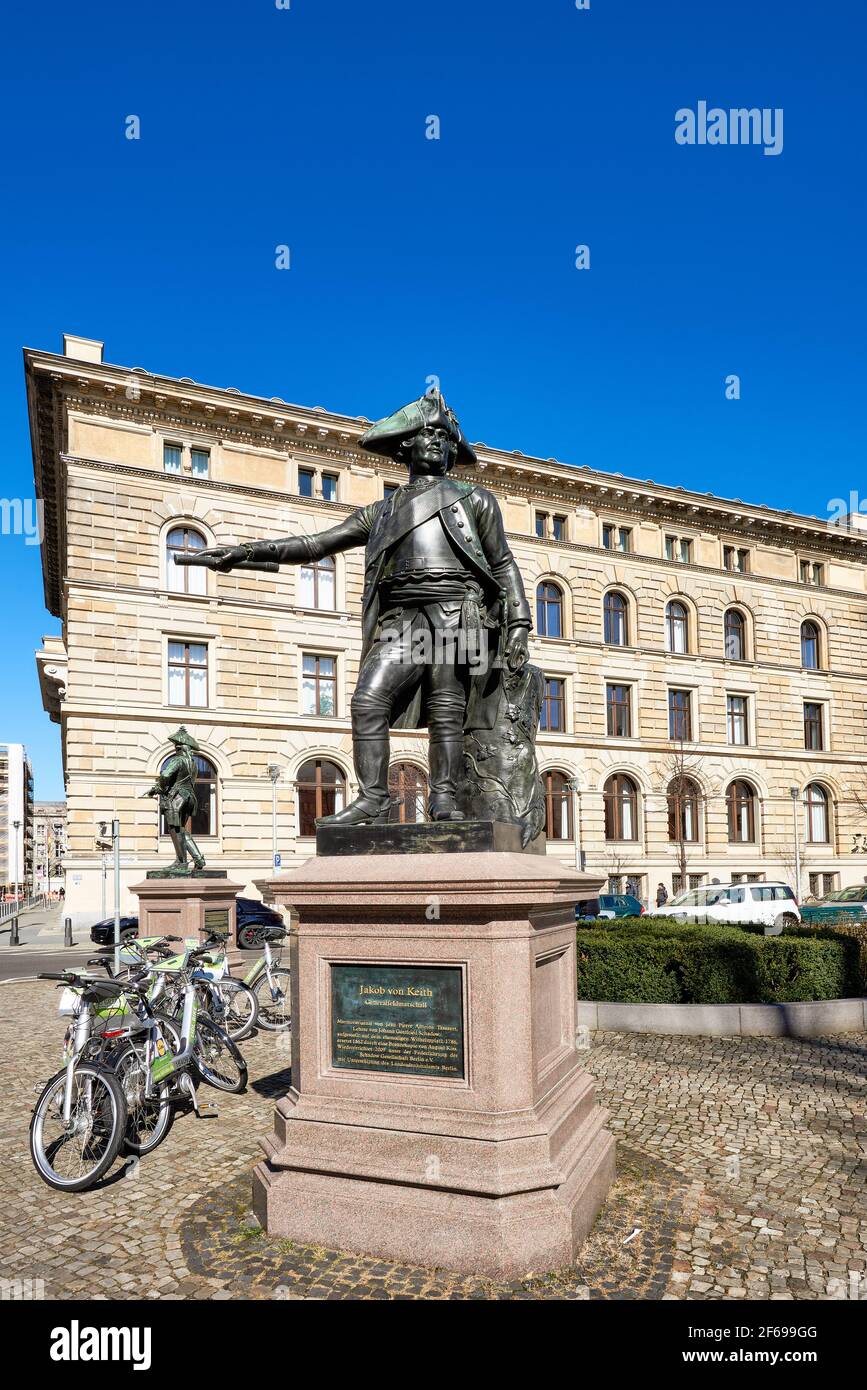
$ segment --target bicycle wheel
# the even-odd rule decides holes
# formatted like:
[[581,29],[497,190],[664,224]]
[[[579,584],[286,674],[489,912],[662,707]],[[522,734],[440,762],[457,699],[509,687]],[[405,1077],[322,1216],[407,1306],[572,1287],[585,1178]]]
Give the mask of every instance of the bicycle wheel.
[[126,1120],[126,1105],[122,1089],[115,1075],[107,1068],[83,1061],[75,1068],[69,1126],[64,1125],[63,1106],[66,1078],[66,1068],[52,1077],[42,1091],[34,1109],[29,1135],[31,1156],[38,1173],[47,1184],[61,1191],[81,1191],[94,1184],[107,1172],[118,1153],[123,1139]]
[[247,1081],[247,1066],[240,1051],[232,1040],[207,1017],[199,1012],[193,1049],[193,1061],[203,1080],[216,1088],[229,1093],[240,1093],[245,1090]]
[[147,1077],[144,1051],[129,1043],[114,1059],[114,1069],[123,1091],[127,1109],[127,1118],[122,1143],[125,1152],[141,1156],[152,1152],[167,1135],[174,1119],[174,1107],[171,1081],[167,1080],[157,1084],[152,1095],[148,1098],[144,1092]]
[[224,1008],[224,1030],[233,1041],[239,1041],[251,1034],[258,1020],[259,1002],[253,990],[242,981],[228,977],[222,980],[215,987],[219,992]]
[[277,966],[271,969],[271,983],[264,972],[252,987],[258,1004],[258,1024],[264,1029],[278,1031],[287,1029],[291,1026],[290,973],[289,968]]

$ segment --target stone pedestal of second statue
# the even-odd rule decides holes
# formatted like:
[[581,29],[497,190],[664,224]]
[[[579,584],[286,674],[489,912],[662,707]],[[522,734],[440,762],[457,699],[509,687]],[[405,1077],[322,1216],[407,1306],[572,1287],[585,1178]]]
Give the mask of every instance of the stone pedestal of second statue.
[[159,876],[149,877],[130,888],[139,900],[139,936],[173,935],[182,938],[203,937],[213,931],[229,934],[229,943],[234,944],[236,925],[236,896],[243,886],[229,881],[225,873],[205,871],[186,877]]

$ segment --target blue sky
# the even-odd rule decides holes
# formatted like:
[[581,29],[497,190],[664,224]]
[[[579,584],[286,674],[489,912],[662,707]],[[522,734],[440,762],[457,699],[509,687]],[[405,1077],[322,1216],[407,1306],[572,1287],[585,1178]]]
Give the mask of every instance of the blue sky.
[[[864,4],[736,0],[713,6],[690,0],[595,0],[582,12],[569,0],[442,0],[436,5],[344,0],[176,4],[39,4],[6,13],[0,123],[6,214],[1,223],[4,316],[0,347],[0,423],[7,497],[33,495],[20,351],[23,345],[59,350],[63,330],[106,340],[106,360],[376,418],[421,392],[434,372],[472,440],[825,516],[830,498],[864,487],[865,27]],[[33,753],[38,796],[62,795],[58,732],[41,710],[32,652],[59,624],[43,611],[38,548],[0,537],[0,569],[6,624],[0,739],[23,739]],[[756,147],[676,145],[674,112],[703,100],[718,107],[784,108],[784,151],[772,158]],[[276,245],[291,246],[292,270],[275,270]],[[590,270],[574,269],[576,244],[590,245]],[[725,377],[740,376],[741,399],[725,400]],[[141,118],[141,140],[125,139],[126,116]],[[441,139],[424,138],[428,115],[440,116]]]

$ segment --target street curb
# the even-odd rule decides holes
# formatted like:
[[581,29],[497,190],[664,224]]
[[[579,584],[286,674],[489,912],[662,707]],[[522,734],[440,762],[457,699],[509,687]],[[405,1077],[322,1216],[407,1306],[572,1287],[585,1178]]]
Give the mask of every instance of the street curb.
[[578,1000],[577,1025],[596,1031],[629,1032],[669,1035],[724,1037],[742,1036],[811,1038],[841,1033],[859,1033],[867,1031],[867,997],[774,1004],[695,1004],[598,1002]]
[[[21,943],[17,946],[0,947],[0,960],[5,958],[14,959],[22,953],[26,952],[32,954],[55,954],[66,951],[73,953],[77,951],[86,951],[90,949],[89,943],[75,943],[71,946],[65,947],[62,941],[54,945],[34,945],[27,943]],[[94,954],[99,948],[93,945]],[[16,952],[15,957],[10,953]]]

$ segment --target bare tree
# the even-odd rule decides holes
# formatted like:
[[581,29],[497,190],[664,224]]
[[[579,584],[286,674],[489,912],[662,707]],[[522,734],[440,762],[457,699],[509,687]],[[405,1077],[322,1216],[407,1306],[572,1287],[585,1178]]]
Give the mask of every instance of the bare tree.
[[668,811],[669,843],[676,860],[682,888],[687,888],[687,872],[690,853],[697,843],[698,827],[699,798],[700,794],[698,776],[701,764],[699,760],[688,753],[684,739],[680,736],[663,766],[663,791],[667,800]]

